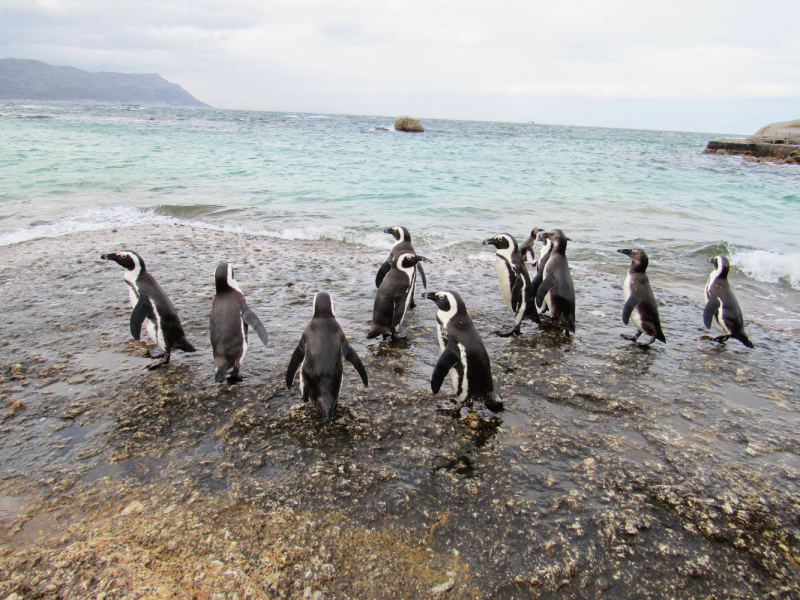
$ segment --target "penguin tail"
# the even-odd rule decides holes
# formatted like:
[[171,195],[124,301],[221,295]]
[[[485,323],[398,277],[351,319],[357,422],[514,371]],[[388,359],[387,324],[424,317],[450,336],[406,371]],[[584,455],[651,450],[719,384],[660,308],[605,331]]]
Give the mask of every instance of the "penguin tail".
[[372,339],[384,333],[385,333],[384,328],[378,326],[373,324],[370,330],[367,335],[367,339]]
[[187,340],[184,337],[179,343],[174,346],[174,348],[179,349],[183,351],[189,353],[197,351],[192,344]]
[[224,368],[220,368],[215,371],[214,380],[217,383],[221,383],[225,381],[226,375],[226,371]]
[[657,331],[656,339],[666,344],[666,339],[662,331],[659,329],[658,333]]
[[752,349],[754,348],[754,344],[752,343],[744,332],[743,332],[733,337],[738,340],[744,345],[749,348]]

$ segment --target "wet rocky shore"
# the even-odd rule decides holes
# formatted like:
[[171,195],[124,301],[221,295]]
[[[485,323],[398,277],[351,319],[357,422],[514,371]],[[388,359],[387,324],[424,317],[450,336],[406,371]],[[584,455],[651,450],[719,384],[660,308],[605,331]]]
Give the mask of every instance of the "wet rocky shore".
[[[286,241],[198,229],[178,224],[85,233],[4,247],[0,279],[0,432],[0,598],[502,598],[800,598],[800,435],[800,345],[795,337],[750,323],[747,328],[756,350],[704,341],[700,303],[656,289],[668,344],[641,349],[621,338],[621,280],[574,265],[578,334],[570,340],[554,329],[524,325],[520,338],[499,338],[491,332],[509,323],[492,264],[421,248],[431,289],[459,289],[492,358],[495,382],[507,409],[495,415],[478,406],[459,415],[437,414],[434,406],[448,395],[431,396],[429,378],[438,355],[434,303],[418,298],[405,341],[367,341],[376,270],[387,254],[363,246],[325,241]],[[338,319],[370,375],[366,390],[348,364],[335,422],[326,427],[284,382],[286,364],[311,313],[313,293],[330,291]],[[170,296],[198,353],[175,353],[169,367],[147,373],[146,343],[130,339],[128,296],[120,268],[98,258],[101,252],[135,249]],[[214,385],[208,326],[215,266],[221,259],[233,263],[243,291],[271,335],[268,348],[252,337],[240,385]]]

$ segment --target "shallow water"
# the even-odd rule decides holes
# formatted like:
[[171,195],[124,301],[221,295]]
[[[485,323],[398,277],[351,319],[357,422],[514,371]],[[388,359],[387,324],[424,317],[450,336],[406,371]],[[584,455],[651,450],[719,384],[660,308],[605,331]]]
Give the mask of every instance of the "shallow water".
[[[796,434],[800,348],[795,338],[756,323],[750,328],[757,350],[706,341],[693,323],[699,304],[664,291],[667,344],[642,349],[619,337],[626,329],[608,305],[618,301],[619,279],[586,267],[575,271],[578,331],[574,338],[526,323],[519,338],[500,338],[492,333],[509,322],[491,263],[433,250],[425,270],[433,289],[460,289],[492,360],[494,380],[507,408],[494,416],[479,405],[458,415],[438,414],[434,407],[450,395],[449,383],[433,398],[428,380],[438,356],[433,303],[422,299],[407,320],[409,338],[399,341],[366,340],[377,270],[386,252],[341,242],[309,241],[298,256],[295,242],[174,225],[101,231],[24,243],[4,249],[9,268],[0,275],[6,309],[0,342],[3,393],[25,405],[4,417],[2,496],[26,499],[22,508],[14,501],[0,566],[7,582],[18,572],[34,591],[55,581],[73,596],[87,591],[70,573],[91,567],[90,591],[128,578],[119,556],[138,556],[138,579],[180,590],[180,576],[199,565],[209,576],[206,593],[303,596],[320,590],[325,596],[431,597],[446,582],[455,598],[595,597],[604,590],[620,598],[724,596],[741,599],[797,591],[800,541],[796,533],[800,446]],[[312,296],[322,286],[332,294],[337,317],[371,376],[366,390],[348,364],[336,420],[327,428],[283,381],[288,360],[310,315]],[[176,305],[196,354],[176,353],[166,370],[144,371],[143,345],[130,340],[128,298],[119,266],[99,259],[99,252],[134,244]],[[214,385],[207,326],[214,280],[206,264],[237,255],[237,277],[249,303],[271,333],[269,347],[251,339],[240,385]],[[215,561],[225,563],[218,579],[212,579]],[[41,570],[25,569],[35,558]],[[240,524],[242,513],[257,521]]]

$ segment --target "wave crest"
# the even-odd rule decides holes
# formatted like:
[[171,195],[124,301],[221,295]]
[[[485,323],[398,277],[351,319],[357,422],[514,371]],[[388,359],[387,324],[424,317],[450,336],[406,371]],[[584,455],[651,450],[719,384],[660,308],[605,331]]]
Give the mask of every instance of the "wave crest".
[[800,253],[784,254],[762,250],[729,248],[729,257],[730,263],[749,277],[761,282],[774,283],[783,282],[795,289],[800,289]]

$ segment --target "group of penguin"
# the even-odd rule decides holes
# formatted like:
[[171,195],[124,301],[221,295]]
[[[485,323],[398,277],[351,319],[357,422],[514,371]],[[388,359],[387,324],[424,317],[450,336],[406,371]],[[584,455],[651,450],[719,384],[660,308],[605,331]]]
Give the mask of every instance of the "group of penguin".
[[[496,332],[502,336],[518,335],[524,318],[540,323],[543,316],[550,319],[568,334],[575,332],[575,292],[566,255],[568,239],[560,229],[545,231],[535,227],[521,247],[510,234],[500,234],[482,242],[496,247],[496,271],[502,298],[514,317],[511,328]],[[431,378],[431,389],[435,395],[450,372],[457,400],[439,406],[440,410],[458,410],[477,399],[493,412],[503,409],[502,399],[494,392],[489,356],[460,296],[456,291],[425,292],[421,296],[437,304],[437,336],[441,352]],[[302,398],[315,404],[323,421],[330,422],[336,408],[343,375],[343,357],[354,366],[366,388],[369,382],[364,366],[336,320],[330,295],[321,291],[313,297],[313,315],[289,361],[286,376],[286,387],[290,389],[299,369]],[[169,363],[172,350],[196,351],[185,335],[178,314],[166,293],[147,270],[144,261],[136,252],[124,251],[100,255],[122,266],[133,310],[129,321],[132,338],[140,340],[142,325],[162,352],[149,351],[152,358],[162,358],[146,367],[151,370]],[[230,264],[222,261],[215,270],[216,292],[210,316],[210,336],[213,350],[215,382],[240,382],[240,368],[248,347],[248,333],[251,328],[263,343],[268,344],[268,334],[260,319],[248,306]],[[428,284],[421,263],[428,259],[415,253],[408,230],[404,226],[386,229],[396,240],[388,258],[377,272],[372,324],[366,338],[398,336],[407,311],[413,308],[418,272],[426,289]],[[649,258],[642,249],[619,249],[632,259],[624,285],[623,322],[627,325],[631,319],[638,330],[634,336],[622,336],[635,342],[643,332],[652,338],[643,345],[667,341],[662,330],[656,301],[646,273]],[[727,280],[729,261],[719,255],[708,261],[715,265],[705,289],[704,325],[722,331],[715,341],[723,343],[732,337],[753,348],[745,333],[742,312]],[[535,276],[531,278],[525,263],[530,252]],[[544,243],[537,258],[534,250],[536,241]]]

